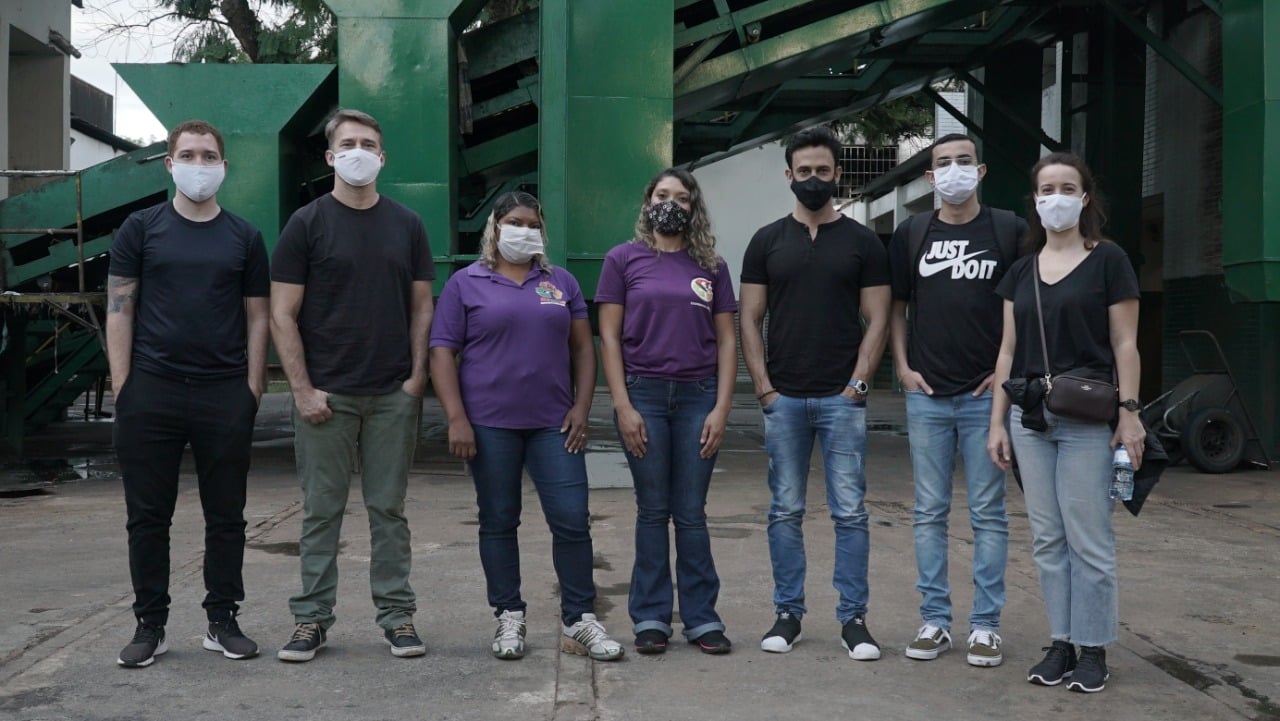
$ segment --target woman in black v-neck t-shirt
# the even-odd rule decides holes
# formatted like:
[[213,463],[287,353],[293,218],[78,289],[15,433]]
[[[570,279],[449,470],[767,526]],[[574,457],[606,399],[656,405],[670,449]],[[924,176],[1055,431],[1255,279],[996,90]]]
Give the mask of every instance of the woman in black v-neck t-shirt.
[[[1077,156],[1056,152],[1042,159],[1032,170],[1034,212],[1029,214],[1028,242],[1037,251],[1015,263],[996,289],[1004,300],[1004,327],[998,362],[988,448],[994,462],[1008,469],[1013,448],[1017,454],[1033,541],[1033,555],[1039,575],[1052,639],[1045,658],[1028,671],[1029,682],[1052,687],[1068,679],[1069,691],[1100,692],[1108,681],[1104,646],[1117,640],[1118,602],[1115,541],[1111,519],[1113,502],[1109,497],[1113,449],[1123,443],[1135,468],[1141,465],[1144,435],[1136,403],[1140,369],[1136,340],[1139,288],[1135,273],[1123,250],[1100,235],[1104,218],[1089,169]],[[1087,368],[1101,377],[1116,376],[1121,400],[1135,400],[1120,408],[1116,426],[1055,415],[1043,408],[1026,408],[1030,428],[1023,426],[1023,409],[1011,404],[1000,384],[1010,378],[1029,378]],[[1035,290],[1038,281],[1049,367],[1045,367]],[[1043,423],[1033,422],[1035,414],[1043,413]]]

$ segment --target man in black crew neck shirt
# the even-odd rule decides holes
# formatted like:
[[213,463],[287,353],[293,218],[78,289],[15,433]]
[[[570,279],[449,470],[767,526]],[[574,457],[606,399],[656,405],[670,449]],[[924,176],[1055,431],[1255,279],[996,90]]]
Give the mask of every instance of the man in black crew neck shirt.
[[122,475],[128,516],[129,556],[138,624],[132,642],[118,655],[119,666],[146,667],[167,650],[164,628],[169,613],[169,529],[177,499],[180,462],[187,443],[192,446],[205,522],[204,603],[210,626],[202,645],[236,660],[257,655],[257,645],[242,634],[235,618],[244,596],[242,566],[246,524],[243,516],[254,419],[265,381],[269,280],[266,251],[261,234],[251,224],[219,207],[216,195],[227,168],[222,137],[215,128],[201,121],[187,121],[170,132],[165,163],[178,187],[172,201],[130,214],[113,239],[108,277],[107,350],[116,401],[114,440]]
[[[775,624],[762,639],[762,651],[786,653],[800,637],[806,567],[802,528],[809,461],[815,436],[822,447],[828,500],[836,534],[833,582],[840,595],[835,617],[842,624],[841,643],[854,660],[876,660],[881,651],[866,627],[869,546],[868,517],[864,506],[867,380],[872,376],[884,349],[890,301],[888,261],[882,241],[869,229],[837,212],[831,202],[838,181],[841,144],[827,128],[818,127],[795,135],[786,150],[787,176],[797,200],[793,213],[757,231],[744,256],[741,284],[740,320],[743,354],[763,410],[771,495],[768,534],[774,584]],[[766,312],[769,320],[767,354],[762,331]]]
[[1027,224],[1011,212],[980,205],[976,191],[987,167],[979,161],[976,144],[963,134],[940,137],[931,148],[931,168],[925,172],[942,202],[941,209],[912,217],[898,225],[889,247],[894,301],[890,324],[896,370],[905,394],[915,493],[913,528],[922,624],[904,652],[909,659],[932,660],[951,647],[952,608],[948,578],[948,521],[956,456],[963,457],[970,525],[974,535],[973,556],[974,602],[968,621],[968,664],[989,668],[1002,663],[1000,618],[1005,599],[1004,579],[1008,539],[1004,472],[992,463],[985,449],[992,402],[992,379],[1001,338],[1003,307],[994,287],[1015,260]]
[[283,230],[273,255],[271,321],[274,342],[294,398],[293,420],[298,471],[305,498],[300,547],[302,591],[289,600],[296,626],[291,640],[276,654],[283,661],[304,662],[314,658],[335,619],[339,539],[353,469],[359,460],[363,497],[371,532],[370,586],[379,624],[394,656],[409,657],[426,653],[412,621],[417,601],[409,582],[411,562],[410,532],[404,510],[409,469],[417,442],[421,405],[426,383],[427,338],[432,314],[433,263],[422,220],[412,210],[377,192],[376,178],[386,158],[380,124],[365,112],[339,109],[326,125],[326,161],[335,168],[334,190],[296,211]]

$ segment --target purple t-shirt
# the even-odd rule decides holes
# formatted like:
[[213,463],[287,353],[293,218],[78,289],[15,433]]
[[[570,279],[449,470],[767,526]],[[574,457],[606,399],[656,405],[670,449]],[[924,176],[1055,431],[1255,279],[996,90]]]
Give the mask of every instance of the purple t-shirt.
[[573,402],[569,338],[572,319],[587,319],[587,309],[577,280],[565,270],[556,266],[547,272],[535,266],[521,285],[477,262],[450,276],[443,289],[434,312],[429,345],[459,350],[461,395],[468,418],[472,424],[509,429],[560,427]]
[[632,240],[613,248],[605,258],[595,297],[596,302],[624,305],[621,343],[625,372],[631,375],[677,381],[692,381],[715,377],[717,368],[717,341],[713,315],[736,312],[737,308],[730,275],[722,258],[713,274],[700,266],[688,252],[658,252]]

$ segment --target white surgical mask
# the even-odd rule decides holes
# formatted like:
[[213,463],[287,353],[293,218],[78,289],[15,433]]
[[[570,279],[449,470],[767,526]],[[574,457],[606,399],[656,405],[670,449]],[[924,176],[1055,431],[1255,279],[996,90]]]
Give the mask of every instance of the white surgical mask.
[[536,255],[543,255],[545,251],[542,230],[535,228],[529,228],[503,224],[499,226],[499,237],[497,243],[497,248],[502,257],[511,263],[520,264],[528,262]]
[[1036,210],[1044,227],[1055,232],[1065,231],[1078,225],[1083,206],[1084,195],[1079,196],[1058,194],[1051,194],[1037,197],[1035,203]]
[[349,185],[355,187],[365,187],[375,180],[381,168],[381,157],[377,154],[358,148],[353,148],[334,153],[334,167],[337,174]]
[[946,203],[953,205],[960,205],[967,201],[975,192],[980,180],[978,165],[963,165],[953,162],[948,166],[933,171],[934,187],[939,197]]
[[223,164],[209,165],[191,164],[172,162],[172,176],[177,190],[195,203],[200,203],[214,196],[217,192],[225,177],[225,169]]

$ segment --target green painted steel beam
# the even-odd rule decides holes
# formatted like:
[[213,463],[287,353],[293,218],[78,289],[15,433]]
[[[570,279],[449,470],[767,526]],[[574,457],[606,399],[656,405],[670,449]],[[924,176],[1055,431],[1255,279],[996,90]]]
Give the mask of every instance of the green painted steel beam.
[[750,23],[762,21],[778,14],[810,4],[811,0],[769,0],[734,12],[727,12],[727,3],[716,19],[692,27],[684,28],[677,27],[674,40],[675,47],[681,47],[705,40],[721,33],[739,32],[741,28]]
[[1198,89],[1218,105],[1223,106],[1223,92],[1202,74],[1176,50],[1134,17],[1114,0],[1101,0],[1102,5],[1108,9],[1115,18],[1156,52]]
[[1227,287],[1234,301],[1280,302],[1280,204],[1274,200],[1280,196],[1280,51],[1273,42],[1280,34],[1280,5],[1270,0],[1234,0],[1225,4],[1222,25],[1222,74],[1224,83],[1222,196],[1223,214],[1223,248],[1222,263]]
[[517,130],[495,139],[467,149],[462,152],[462,165],[467,174],[476,174],[526,156],[535,155],[538,151],[539,129],[537,125],[532,125]]
[[461,40],[467,54],[469,78],[480,78],[524,61],[537,58],[539,43],[538,29],[539,25],[539,10],[535,9],[474,30],[463,34]]
[[472,107],[472,117],[476,120],[487,118],[516,108],[535,101],[535,95],[527,88],[518,88],[516,89],[485,101],[475,103]]
[[612,0],[608,3],[567,0],[541,0],[539,191],[551,240],[548,254],[554,263],[566,265],[576,276],[589,298],[593,295],[601,260],[610,247],[631,237],[643,186],[656,173],[671,163],[673,148],[673,55],[672,34],[673,0]]
[[280,230],[294,209],[295,140],[284,135],[285,128],[307,115],[312,122],[334,102],[334,65],[197,64],[149,63],[145,64],[115,64],[117,71],[167,129],[195,117],[211,123],[224,135],[228,165],[227,179],[219,192],[219,203],[261,229],[269,250],[273,249]]
[[[1009,123],[1026,137],[1035,141],[1053,151],[1069,150],[1063,144],[1046,134],[1037,122],[1029,120],[1025,113],[1019,112],[1003,99],[1002,94],[991,92],[984,83],[968,72],[963,70],[957,70],[955,74],[968,85],[983,96],[984,102],[990,104],[993,109],[1006,118]],[[1038,87],[1035,92],[1040,93]]]

